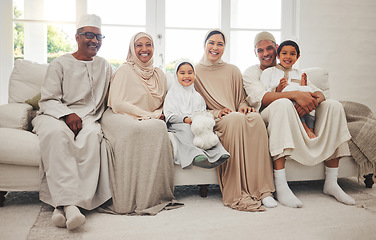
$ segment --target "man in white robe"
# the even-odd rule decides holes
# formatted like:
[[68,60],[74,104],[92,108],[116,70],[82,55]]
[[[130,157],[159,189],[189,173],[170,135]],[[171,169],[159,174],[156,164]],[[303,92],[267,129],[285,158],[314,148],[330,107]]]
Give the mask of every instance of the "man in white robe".
[[[351,205],[355,204],[355,200],[344,192],[337,183],[339,160],[341,157],[350,155],[348,144],[350,137],[346,122],[345,114],[342,105],[337,101],[329,99],[327,100],[321,91],[316,88],[315,93],[294,91],[290,92],[268,92],[260,81],[260,79],[263,69],[276,66],[276,51],[278,46],[273,35],[267,32],[262,32],[256,35],[254,43],[255,53],[258,58],[260,63],[246,69],[243,75],[244,87],[248,96],[247,99],[250,105],[260,110],[268,131],[270,152],[274,162],[274,172],[276,191],[276,197],[281,204],[291,207],[297,208],[302,207],[302,203],[293,193],[287,184],[285,170],[285,157],[288,156],[302,164],[311,166],[323,161],[325,161],[325,171],[326,177],[323,192],[328,195],[334,196],[337,200],[346,204]],[[299,117],[316,109],[316,116],[315,133],[317,138],[311,139],[307,136]],[[292,101],[296,102],[295,108]]]
[[39,137],[42,161],[40,169],[42,177],[40,189],[40,200],[56,208],[51,219],[57,227],[66,227],[71,230],[81,226],[85,221],[85,217],[80,211],[78,207],[89,210],[96,208],[111,198],[106,148],[101,127],[98,121],[101,117],[105,109],[106,96],[113,71],[111,65],[104,59],[96,55],[101,46],[103,37],[101,33],[101,19],[95,15],[84,15],[78,24],[75,37],[78,44],[78,50],[72,54],[66,54],[54,60],[49,64],[41,90],[40,111],[33,121],[34,130]]

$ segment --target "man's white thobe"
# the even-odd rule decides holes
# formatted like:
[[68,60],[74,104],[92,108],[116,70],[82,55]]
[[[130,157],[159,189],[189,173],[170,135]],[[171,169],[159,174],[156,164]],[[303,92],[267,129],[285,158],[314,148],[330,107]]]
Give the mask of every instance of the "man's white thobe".
[[[96,208],[111,198],[106,150],[106,146],[99,121],[105,109],[105,100],[112,74],[112,67],[106,60],[100,57],[94,57],[92,61],[79,61],[70,54],[65,54],[49,64],[41,90],[40,110],[37,117],[33,121],[34,130],[39,137],[42,161],[40,169],[42,177],[40,189],[40,199],[54,207],[60,206],[73,205],[89,210]],[[61,118],[75,112],[82,120],[82,129],[76,137],[66,124]]]

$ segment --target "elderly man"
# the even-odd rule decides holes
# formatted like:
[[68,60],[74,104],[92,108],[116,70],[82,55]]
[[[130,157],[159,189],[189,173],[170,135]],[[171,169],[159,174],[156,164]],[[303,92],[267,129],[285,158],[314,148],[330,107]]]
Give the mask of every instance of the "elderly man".
[[40,191],[40,200],[55,207],[51,221],[58,227],[67,227],[70,231],[85,223],[85,217],[80,211],[78,207],[89,210],[96,208],[111,198],[106,151],[106,147],[99,121],[105,109],[105,100],[112,74],[112,67],[106,60],[96,55],[101,46],[104,37],[101,33],[101,19],[95,15],[84,15],[79,22],[75,36],[78,46],[78,50],[72,54],[66,54],[54,60],[49,64],[41,90],[40,111],[33,121],[34,130],[37,134],[39,139],[42,159],[41,170],[42,177]]
[[[270,152],[274,162],[274,172],[276,191],[276,197],[281,204],[291,207],[297,208],[302,207],[302,203],[293,193],[287,184],[285,170],[285,157],[289,156],[296,161],[304,165],[312,166],[320,162],[325,161],[325,171],[326,177],[323,192],[328,195],[334,196],[337,200],[346,204],[351,205],[355,204],[355,200],[344,192],[337,183],[339,160],[341,157],[350,155],[348,144],[350,137],[343,108],[341,104],[334,100],[326,100],[322,92],[318,91],[313,93],[293,91],[294,92],[268,92],[259,80],[263,70],[267,68],[276,66],[276,50],[278,46],[273,35],[268,32],[262,32],[257,34],[254,41],[255,53],[261,63],[247,68],[243,74],[244,87],[248,96],[247,99],[250,105],[261,111],[261,114],[267,126],[269,137]],[[315,133],[318,138],[310,139],[304,130],[299,117],[316,109],[316,118]]]

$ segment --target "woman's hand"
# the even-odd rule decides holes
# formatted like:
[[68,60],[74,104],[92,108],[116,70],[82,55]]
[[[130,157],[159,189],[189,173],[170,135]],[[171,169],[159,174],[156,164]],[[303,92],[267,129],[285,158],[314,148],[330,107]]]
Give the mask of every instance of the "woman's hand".
[[239,113],[240,112],[246,115],[249,113],[254,112],[256,112],[254,108],[252,107],[250,107],[246,106],[248,107],[243,107],[239,109]]
[[183,121],[185,121],[183,122],[191,125],[192,124],[192,120],[191,117],[185,117]]
[[219,112],[218,117],[221,119],[228,114],[232,112],[231,110],[227,108],[224,108]]

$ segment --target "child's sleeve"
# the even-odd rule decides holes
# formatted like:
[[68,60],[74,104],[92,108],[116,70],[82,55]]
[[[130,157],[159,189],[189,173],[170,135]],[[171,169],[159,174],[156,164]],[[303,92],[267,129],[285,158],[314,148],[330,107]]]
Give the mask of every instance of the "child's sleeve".
[[171,124],[182,123],[184,122],[184,118],[187,116],[179,115],[172,115],[168,118],[167,122]]

